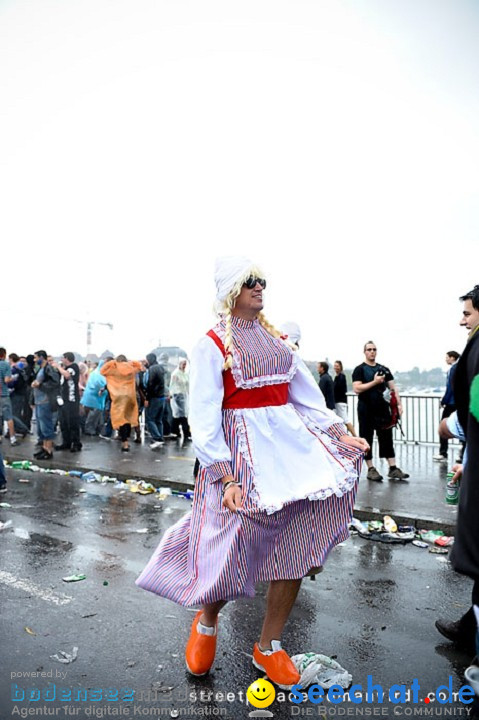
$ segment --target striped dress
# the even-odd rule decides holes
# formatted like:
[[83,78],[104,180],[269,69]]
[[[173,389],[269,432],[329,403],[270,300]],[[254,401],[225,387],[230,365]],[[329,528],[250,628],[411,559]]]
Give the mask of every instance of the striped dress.
[[[225,328],[222,321],[199,342],[192,355],[190,382],[190,422],[195,449],[200,463],[192,510],[166,532],[154,554],[136,582],[139,586],[184,606],[191,606],[254,595],[255,582],[302,578],[312,568],[322,566],[330,550],[348,537],[348,527],[352,514],[363,453],[338,440],[346,431],[339,418],[325,406],[324,399],[312,375],[298,356],[282,340],[273,338],[258,322],[233,318],[233,370],[223,373],[224,356],[222,352]],[[242,484],[243,504],[236,514],[222,506],[222,477],[230,474]]]

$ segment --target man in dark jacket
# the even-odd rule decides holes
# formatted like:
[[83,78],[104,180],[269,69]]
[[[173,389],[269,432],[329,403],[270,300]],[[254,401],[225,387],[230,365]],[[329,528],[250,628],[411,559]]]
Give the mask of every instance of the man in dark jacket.
[[318,372],[320,376],[319,383],[320,389],[324,396],[327,408],[331,410],[335,410],[334,389],[333,381],[329,373],[329,366],[327,362],[323,361],[318,363]]
[[472,594],[472,607],[458,622],[437,621],[436,626],[442,634],[466,648],[472,648],[479,656],[479,640],[477,626],[479,619],[479,523],[478,519],[479,497],[479,485],[477,481],[479,473],[479,284],[472,290],[460,299],[464,302],[463,314],[460,324],[469,330],[467,345],[457,365],[454,381],[454,394],[458,419],[466,438],[467,448],[467,459],[464,465],[460,493],[459,509],[454,546],[451,555],[451,561],[455,570],[472,578],[474,582]]
[[152,353],[146,356],[146,360],[147,368],[143,375],[142,381],[145,398],[145,411],[146,427],[150,434],[152,441],[149,447],[153,450],[158,448],[164,444],[163,429],[163,416],[165,409],[166,397],[164,368],[158,364],[156,355]]
[[[461,355],[455,351],[450,351],[446,353],[446,362],[449,367],[446,384],[446,390],[441,402],[441,406],[443,409],[441,420],[442,420],[450,416],[456,409],[454,397],[453,385],[455,372],[457,368],[457,362]],[[433,456],[433,460],[440,462],[447,462],[448,450],[448,438],[440,437],[440,449],[438,454]]]

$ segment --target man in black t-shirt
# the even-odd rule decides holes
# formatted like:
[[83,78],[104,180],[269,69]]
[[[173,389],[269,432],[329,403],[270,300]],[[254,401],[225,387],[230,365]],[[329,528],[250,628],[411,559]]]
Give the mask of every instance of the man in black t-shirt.
[[377,348],[371,340],[364,345],[365,362],[355,368],[352,375],[353,389],[358,395],[358,406],[359,434],[370,444],[370,449],[365,456],[366,463],[368,468],[367,478],[373,481],[382,482],[382,477],[373,465],[372,458],[372,448],[374,433],[375,431],[378,439],[380,458],[387,458],[389,466],[388,478],[395,481],[404,480],[410,476],[396,466],[395,454],[392,433],[392,428],[383,429],[387,422],[389,410],[388,404],[384,397],[384,393],[387,388],[395,392],[398,404],[399,415],[403,415],[401,401],[394,383],[393,376],[388,368],[377,363],[376,358]]
[[69,450],[76,453],[82,449],[82,444],[80,438],[80,404],[79,381],[80,372],[79,367],[75,361],[75,355],[71,352],[63,353],[62,366],[55,363],[51,365],[60,371],[61,379],[61,394],[62,404],[60,407],[60,424],[62,435],[62,444],[54,447],[57,450]]

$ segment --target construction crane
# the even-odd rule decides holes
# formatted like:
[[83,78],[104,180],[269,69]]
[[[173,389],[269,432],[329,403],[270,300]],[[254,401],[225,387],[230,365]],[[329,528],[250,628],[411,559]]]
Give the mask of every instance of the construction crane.
[[113,324],[87,320],[81,320],[75,319],[74,322],[86,324],[87,336],[86,342],[87,350],[86,355],[88,356],[91,350],[92,336],[92,329],[93,325],[99,325],[106,326],[113,330]]

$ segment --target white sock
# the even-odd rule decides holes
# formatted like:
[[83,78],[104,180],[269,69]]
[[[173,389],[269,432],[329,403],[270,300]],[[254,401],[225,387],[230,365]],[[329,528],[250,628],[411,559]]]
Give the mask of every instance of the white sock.
[[204,625],[200,622],[198,622],[197,625],[197,632],[204,635],[213,636],[216,634],[216,627],[211,627]]
[[276,640],[272,640],[271,643],[271,649],[263,650],[262,650],[260,645],[259,647],[262,654],[268,655],[272,653],[282,649],[281,642],[281,641]]

